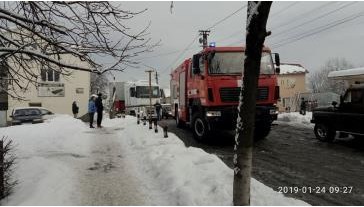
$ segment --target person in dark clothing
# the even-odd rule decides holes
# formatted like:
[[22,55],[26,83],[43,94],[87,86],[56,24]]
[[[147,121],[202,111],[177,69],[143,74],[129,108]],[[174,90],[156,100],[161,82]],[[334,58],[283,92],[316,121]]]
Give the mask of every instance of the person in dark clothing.
[[88,110],[90,121],[90,128],[94,128],[93,123],[94,119],[94,115],[96,111],[95,101],[95,97],[94,95],[90,97],[88,105]]
[[97,127],[101,128],[102,127],[101,125],[103,113],[103,106],[102,99],[102,95],[103,94],[99,93],[97,98],[95,102],[95,104],[97,112]]
[[77,104],[75,100],[72,104],[72,111],[74,115],[74,119],[75,117],[76,119],[79,112],[79,106],[78,108]]
[[161,105],[157,100],[156,103],[154,105],[156,112],[157,116],[157,120],[160,120],[160,116],[161,112],[160,114],[162,106]]
[[306,113],[306,103],[304,99],[305,98],[301,98],[300,110],[300,114],[305,115]]

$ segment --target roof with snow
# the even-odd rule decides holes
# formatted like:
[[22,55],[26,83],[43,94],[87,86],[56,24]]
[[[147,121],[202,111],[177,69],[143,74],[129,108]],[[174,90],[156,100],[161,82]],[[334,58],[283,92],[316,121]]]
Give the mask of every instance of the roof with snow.
[[308,73],[308,72],[302,65],[298,64],[290,64],[282,63],[280,66],[280,72],[281,76],[283,74],[291,74],[304,73]]
[[347,69],[345,70],[333,71],[328,74],[328,78],[335,80],[340,80],[357,81],[364,81],[364,67],[362,67],[360,68]]

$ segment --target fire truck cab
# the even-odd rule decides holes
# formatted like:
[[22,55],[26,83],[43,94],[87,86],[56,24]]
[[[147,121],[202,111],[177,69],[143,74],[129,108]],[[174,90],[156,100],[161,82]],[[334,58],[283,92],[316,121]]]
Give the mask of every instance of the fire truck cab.
[[[172,110],[177,126],[188,125],[192,128],[194,136],[199,141],[205,140],[213,130],[224,129],[235,129],[238,111],[237,110],[242,82],[242,73],[244,69],[244,47],[209,47],[196,54],[191,58],[186,60],[175,69],[171,74],[171,88]],[[272,122],[277,119],[277,115],[276,104],[279,97],[279,87],[277,83],[276,71],[269,48],[263,47],[257,97],[256,126],[255,134],[257,138],[262,138],[268,135]],[[275,63],[279,65],[279,57],[277,54]]]

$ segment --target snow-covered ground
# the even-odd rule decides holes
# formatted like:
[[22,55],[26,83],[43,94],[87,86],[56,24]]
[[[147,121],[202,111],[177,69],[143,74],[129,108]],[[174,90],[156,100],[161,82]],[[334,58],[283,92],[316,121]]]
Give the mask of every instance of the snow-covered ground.
[[314,124],[310,123],[310,121],[312,118],[312,112],[306,112],[306,115],[302,115],[298,113],[300,112],[292,112],[288,113],[282,113],[278,114],[278,121],[284,122],[290,125],[300,127],[304,127],[313,128],[314,126]]
[[[215,155],[209,154],[199,148],[187,147],[173,134],[169,133],[169,138],[163,138],[161,127],[157,134],[146,126],[136,124],[136,118],[128,116],[124,119],[104,120],[102,129],[89,129],[88,125],[67,115],[61,115],[42,124],[14,126],[0,129],[0,134],[8,136],[16,143],[16,154],[18,158],[15,176],[20,182],[11,196],[2,201],[1,205],[232,205],[232,193],[233,171],[229,168]],[[284,196],[252,178],[252,205],[308,205],[305,202]]]

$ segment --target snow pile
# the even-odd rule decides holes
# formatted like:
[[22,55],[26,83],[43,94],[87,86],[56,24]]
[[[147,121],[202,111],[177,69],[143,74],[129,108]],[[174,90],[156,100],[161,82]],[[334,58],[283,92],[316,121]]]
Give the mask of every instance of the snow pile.
[[[94,162],[92,158],[92,146],[96,144],[102,148],[101,144],[109,141],[116,142],[115,145],[121,145],[121,149],[116,148],[119,159],[113,159],[114,165],[122,164],[124,166],[118,170],[127,170],[122,172],[116,171],[121,174],[131,174],[138,178],[137,187],[144,189],[146,198],[142,198],[150,205],[232,205],[233,170],[227,167],[217,156],[207,153],[201,149],[192,147],[186,148],[183,142],[173,134],[169,132],[169,138],[163,138],[162,129],[157,134],[147,126],[137,125],[135,117],[128,116],[124,119],[104,119],[104,129],[89,129],[88,125],[67,115],[61,115],[41,124],[14,126],[0,129],[0,134],[5,135],[12,139],[17,146],[15,152],[18,157],[18,163],[14,173],[19,182],[13,195],[2,201],[1,205],[83,205],[85,197],[84,185],[79,186],[89,173],[85,172],[87,166]],[[308,205],[305,202],[284,196],[252,178],[252,205]],[[118,177],[108,180],[108,185],[116,185],[120,178]],[[105,189],[100,186],[96,186],[95,193],[104,193]],[[107,199],[101,194],[99,204],[108,203]],[[100,174],[109,177],[114,174]]]
[[284,74],[301,73],[305,73],[307,72],[305,68],[299,65],[289,64],[281,64],[280,67],[280,74]]
[[[88,153],[88,147],[87,136],[81,132],[85,128],[85,124],[80,121],[75,119],[68,115],[58,115],[56,118],[48,120],[44,123],[38,124],[29,124],[0,128],[0,134],[8,137],[14,141],[15,146],[15,153],[18,159],[15,171],[15,176],[19,183],[15,189],[15,193],[9,198],[4,200],[2,204],[7,205],[70,205],[74,204],[70,199],[76,190],[71,184],[77,180],[76,176],[66,161],[68,157],[77,156],[82,156],[82,154]],[[55,159],[58,155],[61,159]]]
[[[148,126],[137,125],[134,117],[126,117],[128,123],[125,128],[122,141],[127,158],[134,161],[135,172],[139,172],[139,177],[143,177],[147,184],[149,192],[154,192],[153,197],[157,199],[156,204],[159,205],[232,205],[233,170],[229,168],[215,155],[209,154],[198,148],[190,147],[186,148],[181,140],[173,134],[169,133],[169,138],[165,139],[161,132],[155,135],[154,130],[149,130]],[[309,205],[302,201],[287,197],[275,191],[256,180],[252,178],[252,205]],[[163,130],[159,127],[159,131]]]
[[300,112],[291,112],[289,113],[280,113],[278,116],[278,121],[286,122],[287,123],[294,126],[307,127],[313,127],[313,124],[311,123],[310,122],[312,118],[312,112],[306,112],[306,115],[302,115],[298,113]]

